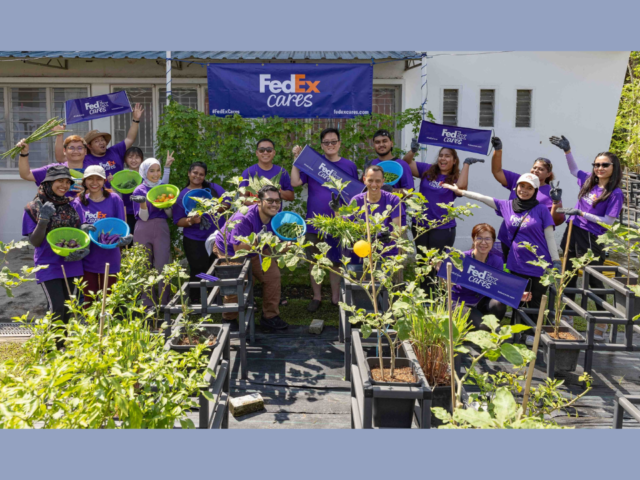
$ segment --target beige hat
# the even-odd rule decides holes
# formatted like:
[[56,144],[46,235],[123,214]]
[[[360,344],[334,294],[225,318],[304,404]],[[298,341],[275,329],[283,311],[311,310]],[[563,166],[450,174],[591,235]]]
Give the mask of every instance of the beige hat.
[[521,183],[525,183],[529,184],[535,188],[535,189],[539,189],[540,185],[540,181],[538,177],[535,175],[531,173],[525,173],[518,178],[517,184]]
[[87,145],[91,143],[94,139],[102,135],[105,139],[107,144],[111,141],[112,136],[109,133],[101,132],[98,130],[93,130],[91,131],[85,135],[84,139]]
[[83,178],[87,178],[94,175],[100,176],[102,178],[106,180],[106,173],[103,167],[102,167],[98,165],[92,165],[88,167],[87,167],[84,172]]

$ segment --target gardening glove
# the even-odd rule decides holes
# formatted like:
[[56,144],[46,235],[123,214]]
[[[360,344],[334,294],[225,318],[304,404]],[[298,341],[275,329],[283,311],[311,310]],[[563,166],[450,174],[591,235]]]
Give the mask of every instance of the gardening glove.
[[560,260],[556,260],[552,262],[552,268],[560,272],[562,271],[562,264]]
[[146,202],[146,196],[136,195],[132,195],[130,198],[130,200],[139,204],[142,204]]
[[561,200],[562,193],[562,189],[558,189],[559,183],[559,181],[557,181],[554,186],[554,182],[550,182],[551,189],[550,190],[549,195],[553,201],[553,203],[559,203]]
[[330,208],[335,212],[339,212],[338,211],[340,207],[340,200],[339,196],[332,192],[331,196],[331,200],[329,203]]
[[86,233],[92,232],[97,230],[93,224],[90,224],[86,223],[88,224],[83,224],[80,226],[80,230],[84,231]]
[[87,247],[83,249],[77,250],[73,252],[68,256],[64,258],[65,263],[66,262],[72,262],[81,260],[88,255],[90,251]]
[[565,153],[570,151],[571,148],[568,139],[562,135],[563,136],[559,137],[553,136],[549,138],[550,142],[557,147],[562,149]]
[[120,238],[117,244],[118,247],[122,247],[128,245],[132,242],[133,238],[133,236],[134,235],[130,234]]
[[48,223],[53,215],[54,215],[56,210],[55,207],[52,202],[46,202],[45,204],[40,207],[38,221],[43,220],[47,222]]
[[393,188],[392,186],[387,184],[383,184],[382,188],[381,186],[381,190],[382,190],[389,193],[393,193]]
[[479,162],[482,163],[486,162],[485,161],[484,159],[475,158],[471,157],[469,157],[464,160],[464,164],[472,165]]
[[491,140],[492,145],[495,151],[496,150],[502,150],[503,148],[503,146],[501,140],[497,137],[494,136]]
[[380,242],[384,244],[390,243],[391,241],[391,233],[387,230],[388,231],[381,232],[377,237]]
[[209,230],[211,227],[211,223],[209,219],[205,216],[204,215],[201,219],[199,229],[202,230]]
[[576,208],[560,208],[556,210],[557,213],[561,213],[563,214],[572,216],[573,215],[582,216],[582,211]]
[[418,152],[420,148],[420,144],[417,139],[413,138],[411,142],[411,150],[414,154]]

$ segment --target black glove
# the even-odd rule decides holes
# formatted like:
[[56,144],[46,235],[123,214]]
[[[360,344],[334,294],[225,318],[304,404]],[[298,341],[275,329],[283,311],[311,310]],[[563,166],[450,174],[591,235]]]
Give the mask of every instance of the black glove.
[[558,188],[559,184],[559,181],[557,181],[554,186],[554,182],[550,182],[551,189],[550,190],[549,195],[555,204],[561,201],[562,191],[563,190]]
[[43,220],[47,222],[49,222],[51,218],[55,213],[56,209],[53,203],[48,201],[43,205],[40,208],[38,221]]
[[139,204],[142,204],[146,202],[146,196],[137,195],[133,195],[130,197],[131,201],[132,201]]
[[340,207],[340,200],[339,196],[333,193],[331,195],[331,200],[329,203],[330,208],[335,212],[339,212],[338,211]]
[[211,223],[207,217],[206,216],[202,216],[201,219],[199,230],[207,230],[211,228]]
[[64,259],[65,262],[70,262],[77,261],[81,260],[88,255],[90,251],[89,248],[83,248],[85,249],[76,250],[66,257]]
[[560,260],[554,260],[552,263],[552,268],[557,270],[559,272],[563,271],[562,270],[562,264]]
[[411,150],[414,154],[418,152],[420,149],[420,144],[417,139],[413,138],[411,142]]
[[96,229],[94,225],[92,224],[82,224],[80,227],[80,229],[86,233],[94,231],[96,231]]
[[469,157],[464,160],[464,164],[472,165],[479,162],[482,163],[486,162],[485,161],[484,159],[475,158],[471,157]]
[[393,188],[391,185],[387,184],[383,184],[382,188],[381,186],[381,190],[382,190],[389,193],[393,193]]
[[377,238],[381,243],[386,244],[391,242],[391,234],[388,230],[378,234]]
[[561,213],[563,214],[572,216],[573,215],[582,216],[582,211],[576,208],[560,208],[556,210],[557,213]]
[[496,150],[502,150],[503,148],[503,146],[501,140],[497,137],[493,137],[491,140],[492,145],[495,151]]
[[132,242],[133,238],[133,236],[134,235],[130,234],[120,238],[117,244],[118,247],[122,247],[128,245]]
[[568,140],[563,135],[560,137],[553,136],[549,138],[550,142],[557,147],[562,149],[565,153],[571,150],[570,144]]

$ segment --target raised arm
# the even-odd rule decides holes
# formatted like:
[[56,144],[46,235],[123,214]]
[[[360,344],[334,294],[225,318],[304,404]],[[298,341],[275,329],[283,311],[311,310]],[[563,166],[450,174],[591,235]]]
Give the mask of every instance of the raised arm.
[[467,157],[464,161],[463,167],[458,180],[456,183],[458,187],[462,190],[466,190],[468,186],[468,181],[470,166],[476,163],[484,163],[484,159],[480,159],[471,157]]
[[455,193],[459,196],[463,196],[471,199],[479,201],[489,206],[494,209],[498,209],[493,198],[474,192],[467,191],[461,189],[456,185],[442,184],[443,188],[449,189]]
[[159,184],[163,184],[167,185],[169,184],[170,176],[170,168],[175,159],[174,160],[173,153],[175,152],[171,152],[167,151],[167,156],[163,172],[163,176]]
[[[297,187],[302,185],[303,183],[300,176],[300,170],[293,164],[291,172],[291,183],[292,187]],[[294,162],[298,157],[302,150],[301,146],[295,145],[292,150],[294,158]]]
[[591,222],[596,223],[604,223],[608,225],[612,225],[616,221],[616,217],[612,217],[608,215],[603,216],[599,216],[589,213],[584,212],[576,208],[561,208],[557,210],[560,211],[559,212],[569,216],[580,216]]
[[137,105],[136,103],[132,112],[132,122],[126,137],[124,141],[127,149],[131,147],[135,141],[138,133],[139,125],[142,114],[144,112],[144,108],[138,103]]
[[18,163],[20,179],[21,178],[28,181],[36,181],[31,171],[28,157],[29,153],[29,146],[23,138],[17,145],[22,147],[19,158],[19,165]]
[[[63,135],[57,135],[55,141],[54,150],[55,158],[56,162],[61,163],[65,162],[64,147],[64,142]],[[59,125],[51,129],[54,131],[59,130],[64,130],[66,127],[66,125]]]
[[493,137],[491,141],[493,146],[494,150],[492,157],[492,173],[494,177],[502,186],[507,187],[507,180],[502,168],[502,148],[503,148],[501,140],[497,137]]
[[552,144],[561,149],[565,152],[565,154],[570,172],[574,177],[578,177],[578,167],[576,162],[571,152],[570,142],[568,140],[564,135],[560,137],[553,136],[549,139]]
[[[418,171],[417,164],[414,160],[415,151],[416,153],[419,149],[419,145],[416,140],[417,139],[412,139],[412,146],[411,151],[407,152],[403,158],[403,159],[409,166],[414,177],[419,178],[420,176]],[[416,147],[417,144],[417,149]]]

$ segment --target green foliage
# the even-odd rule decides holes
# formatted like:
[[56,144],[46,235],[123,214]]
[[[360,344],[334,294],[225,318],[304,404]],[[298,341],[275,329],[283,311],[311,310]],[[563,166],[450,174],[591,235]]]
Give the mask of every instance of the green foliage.
[[625,166],[637,168],[639,166],[640,142],[640,51],[631,52],[629,63],[631,65],[632,75],[627,71],[625,82],[622,89],[621,96],[610,147],[610,150],[617,155]]
[[[21,268],[20,273],[11,272],[7,266],[3,266],[0,270],[0,288],[4,288],[5,292],[8,297],[13,297],[12,289],[17,287],[24,283],[35,280],[29,277],[38,271],[46,268],[49,266],[40,266],[34,267],[24,266]],[[11,250],[23,248],[30,243],[26,241],[20,241],[18,242],[12,241],[7,244],[0,241],[0,265],[6,263],[6,256]]]

